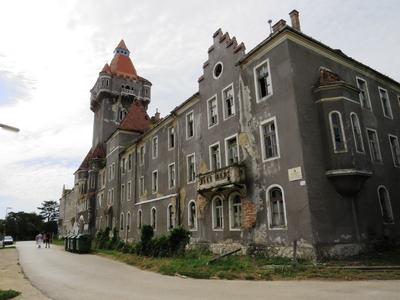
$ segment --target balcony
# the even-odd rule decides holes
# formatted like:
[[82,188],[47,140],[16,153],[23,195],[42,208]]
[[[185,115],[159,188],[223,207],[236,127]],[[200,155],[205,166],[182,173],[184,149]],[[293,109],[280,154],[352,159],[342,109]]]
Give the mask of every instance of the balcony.
[[136,95],[136,91],[132,89],[122,88],[121,91],[121,95],[131,95],[135,96]]
[[226,167],[222,168],[212,171],[198,175],[198,183],[197,190],[200,194],[208,191],[231,186],[236,186],[244,184],[245,178],[245,169],[243,165],[233,165]]

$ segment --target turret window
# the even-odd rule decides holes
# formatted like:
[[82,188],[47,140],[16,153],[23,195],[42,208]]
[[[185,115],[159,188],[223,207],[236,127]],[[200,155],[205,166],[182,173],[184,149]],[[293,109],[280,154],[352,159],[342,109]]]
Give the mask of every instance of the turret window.
[[333,111],[329,113],[330,126],[331,130],[331,134],[334,152],[336,153],[345,152],[347,151],[347,147],[345,137],[342,119],[341,114],[337,111]]

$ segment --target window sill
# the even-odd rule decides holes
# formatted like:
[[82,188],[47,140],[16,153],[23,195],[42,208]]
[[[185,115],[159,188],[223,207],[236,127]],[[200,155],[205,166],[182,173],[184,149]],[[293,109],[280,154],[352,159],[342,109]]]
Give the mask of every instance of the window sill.
[[256,103],[260,103],[268,99],[273,96],[273,93],[270,94],[260,99],[258,99],[257,98]]
[[267,158],[269,159],[263,159],[262,163],[263,161],[263,163],[270,162],[274,160],[280,159],[280,156],[276,156],[278,157]]

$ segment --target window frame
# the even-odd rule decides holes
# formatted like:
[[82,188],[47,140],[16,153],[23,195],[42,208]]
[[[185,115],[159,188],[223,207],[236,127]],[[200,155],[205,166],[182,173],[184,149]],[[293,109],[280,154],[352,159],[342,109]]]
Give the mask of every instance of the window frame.
[[239,192],[233,192],[229,195],[228,199],[229,213],[229,230],[232,231],[241,231],[242,229],[242,221],[240,221],[240,227],[236,228],[237,227],[233,227],[234,222],[233,217],[234,219],[234,213],[233,209],[235,205],[233,203],[233,199],[235,196],[239,196],[240,198],[240,207],[241,211],[240,215],[241,219],[243,215],[242,208],[242,198]]
[[132,171],[132,164],[133,166],[132,161],[133,157],[132,153],[129,153],[128,156],[128,165],[127,170],[128,172]]
[[[389,145],[391,150],[393,165],[396,168],[400,168],[400,155],[398,156],[396,154],[393,150],[395,150],[392,147],[391,138],[394,138],[395,140],[396,145],[399,152],[400,152],[400,147],[399,138],[395,135],[391,134],[388,134],[389,141]],[[395,161],[396,155],[397,157],[398,164],[397,165]]]
[[[186,158],[186,168],[187,184],[191,184],[196,182],[196,178],[197,174],[196,169],[196,163],[195,152],[192,153],[187,155]],[[190,175],[189,166],[189,157],[193,157],[194,171],[194,178],[191,182],[189,179],[190,179],[189,173]]]
[[[368,128],[367,126],[366,131],[367,137],[371,160],[374,163],[383,163],[383,159],[382,154],[380,147],[380,144],[379,137],[378,133],[376,129]],[[376,139],[377,144],[377,148],[379,155],[379,159],[374,161],[373,156],[370,141],[368,133],[368,131],[370,131],[374,132],[377,140]]]
[[364,85],[365,83],[366,97],[366,102],[368,102],[369,108],[364,106],[362,103],[361,98],[361,91],[359,95],[360,106],[364,109],[372,112],[372,106],[369,93],[368,84],[366,80],[365,79],[358,76],[356,76],[356,84],[357,88],[361,90],[359,83],[359,81],[363,81]]
[[[216,80],[220,78],[221,77],[224,70],[224,66],[222,62],[221,61],[217,61],[219,62],[216,62],[213,68],[212,73],[214,79]],[[221,71],[219,75],[217,77],[215,74],[215,70],[218,65],[221,65]]]
[[[207,123],[208,129],[210,129],[218,125],[219,123],[219,116],[218,103],[217,94],[215,94],[207,100]],[[210,114],[209,103],[213,100],[215,100],[216,106],[216,123],[210,125]]]
[[237,133],[235,134],[234,134],[225,138],[224,140],[225,148],[225,160],[226,166],[228,166],[230,165],[228,161],[229,159],[228,150],[228,142],[233,139],[235,138],[236,140],[237,155],[238,159],[237,163],[241,162],[240,161],[240,154],[238,133]]
[[[222,168],[221,153],[221,149],[220,142],[218,141],[213,144],[209,145],[209,170],[211,171],[215,171]],[[214,168],[216,169],[212,169],[212,152],[211,152],[213,147],[216,147],[214,146],[218,146],[218,155],[219,165],[221,166]]]
[[[234,86],[233,82],[221,90],[221,94],[223,113],[223,120],[225,121],[235,116],[236,114],[236,108],[235,97]],[[226,116],[226,102],[224,98],[224,92],[231,87],[232,91],[232,96],[233,110],[233,114],[229,116]]]
[[[185,116],[186,134],[186,140],[188,140],[192,139],[195,135],[195,125],[194,110],[190,110],[192,111],[187,112]],[[193,135],[191,136],[188,135],[189,132],[188,127],[189,129],[188,116],[191,115],[192,115],[193,119]]]
[[120,231],[124,231],[124,214],[123,211],[120,215]]
[[144,176],[140,176],[139,179],[139,197],[143,197],[145,193],[144,191],[145,189],[145,185]]
[[[343,120],[341,112],[337,111],[338,110],[334,110],[329,112],[328,116],[330,128],[331,140],[334,154],[335,153],[336,154],[340,153],[344,153],[348,152],[347,142],[347,138],[346,138]],[[339,117],[340,127],[343,140],[344,148],[344,150],[337,150],[334,133],[334,131],[332,119],[332,115],[334,114],[337,113]]]
[[121,204],[124,200],[124,198],[125,194],[124,196],[125,192],[125,184],[123,184],[125,183],[121,184],[121,192],[120,195],[121,193],[120,198]]
[[[360,121],[358,116],[355,112],[351,112],[350,115],[350,120],[353,134],[353,138],[355,146],[355,148],[356,152],[361,154],[365,154],[365,148],[362,135],[362,131]],[[358,145],[356,137],[354,131],[354,124],[352,116],[354,115],[355,116],[358,124],[360,134],[361,146],[362,151],[358,151],[357,146]]]
[[[378,86],[378,92],[381,103],[381,104],[383,115],[386,118],[393,120],[393,112],[391,106],[389,94],[388,90],[380,86]],[[388,110],[390,114],[391,115],[386,115],[384,107],[384,104],[382,100],[383,99],[382,96],[381,92],[384,92],[386,95],[387,96]]]
[[[168,164],[168,188],[171,189],[172,189],[176,187],[176,169],[175,162],[171,162],[173,163]],[[171,178],[172,180],[171,176],[170,167],[173,166],[174,172],[174,176],[173,180],[174,184],[173,185],[169,185],[171,184]]]
[[139,209],[137,213],[137,227],[136,225],[137,229],[141,230],[140,229],[142,228],[143,224],[143,213],[142,209]]
[[126,227],[126,231],[129,232],[130,232],[131,228],[131,214],[129,210],[127,213],[127,218],[125,226]]
[[[266,59],[257,65],[253,68],[254,83],[256,98],[256,103],[260,103],[264,101],[273,96],[273,92],[272,75],[270,69],[270,59],[268,58]],[[271,93],[261,98],[260,97],[259,93],[258,82],[257,69],[258,69],[265,64],[267,64],[268,67],[268,71],[270,79]]]
[[[145,144],[143,144],[139,146],[139,166],[144,166],[145,162],[145,157],[146,149]],[[143,148],[143,152],[142,150]]]
[[127,201],[130,201],[131,200],[132,192],[132,182],[130,179],[127,183]]
[[[152,194],[154,194],[158,193],[158,169],[157,169],[153,171],[152,172]],[[154,174],[156,174],[156,181],[154,181]],[[155,186],[155,190],[154,188]]]
[[[167,128],[167,135],[168,135],[167,139],[168,147],[167,146],[168,150],[169,151],[170,151],[174,149],[175,148],[176,140],[176,135],[175,128],[174,126],[170,126],[168,127]],[[171,147],[171,132],[173,129],[173,133],[174,139],[173,137],[174,144],[171,148],[170,145]]]
[[[192,200],[189,201],[188,206],[188,227],[189,231],[196,231],[198,230],[197,213],[197,206],[196,201],[192,199]],[[195,208],[194,223],[192,227],[190,225],[191,209],[190,210],[192,202],[193,203],[194,203]]]
[[[159,146],[158,139],[159,141],[158,136],[154,136],[153,138],[152,136],[152,144],[151,142],[152,149],[152,159],[154,159],[158,158],[159,151],[158,150]],[[156,145],[155,146],[154,141],[156,141]]]
[[[157,227],[157,211],[156,207],[153,206],[150,211],[150,226],[152,226],[154,231],[156,231]],[[155,211],[154,215],[153,216],[153,211]],[[154,222],[154,227],[153,225]]]
[[[284,190],[282,186],[278,184],[272,184],[267,188],[266,193],[267,206],[268,224],[268,229],[271,230],[288,230],[286,207],[285,195]],[[272,226],[272,208],[270,196],[270,191],[275,188],[279,188],[281,191],[282,195],[283,211],[284,221],[284,225],[279,227]]]
[[[377,188],[378,201],[381,209],[382,220],[383,224],[391,224],[389,225],[395,224],[393,212],[390,195],[388,189],[383,185],[379,185]],[[379,193],[380,189],[384,189],[388,198],[388,206],[391,219],[391,222],[386,222],[384,219],[384,213],[382,204]]]
[[[259,126],[260,136],[262,161],[263,163],[271,161],[278,159],[280,159],[280,151],[279,138],[279,134],[276,115],[261,122]],[[276,141],[277,149],[277,156],[266,158],[266,153],[264,137],[263,131],[263,127],[266,123],[267,124],[271,122],[274,122],[275,128]]]
[[[176,217],[176,212],[174,206],[170,203],[167,207],[167,231],[173,230],[176,226],[175,227],[176,223],[175,219]],[[173,223],[171,227],[170,216],[170,209],[173,209]]]
[[[215,195],[212,199],[212,230],[215,231],[224,231],[224,204],[223,202],[224,198],[220,195]],[[221,210],[222,214],[221,223],[221,227],[216,228],[216,206],[215,202],[218,197],[221,201]]]

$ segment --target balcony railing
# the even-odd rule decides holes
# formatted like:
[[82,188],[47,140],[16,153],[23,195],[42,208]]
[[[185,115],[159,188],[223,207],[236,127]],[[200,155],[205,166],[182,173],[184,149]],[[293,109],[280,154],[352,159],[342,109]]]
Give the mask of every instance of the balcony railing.
[[233,165],[226,167],[222,168],[212,171],[198,175],[198,185],[197,190],[200,192],[205,191],[224,186],[244,183],[245,179],[245,170],[243,165]]
[[135,90],[128,89],[124,88],[121,89],[121,94],[124,95],[136,95],[136,94]]

